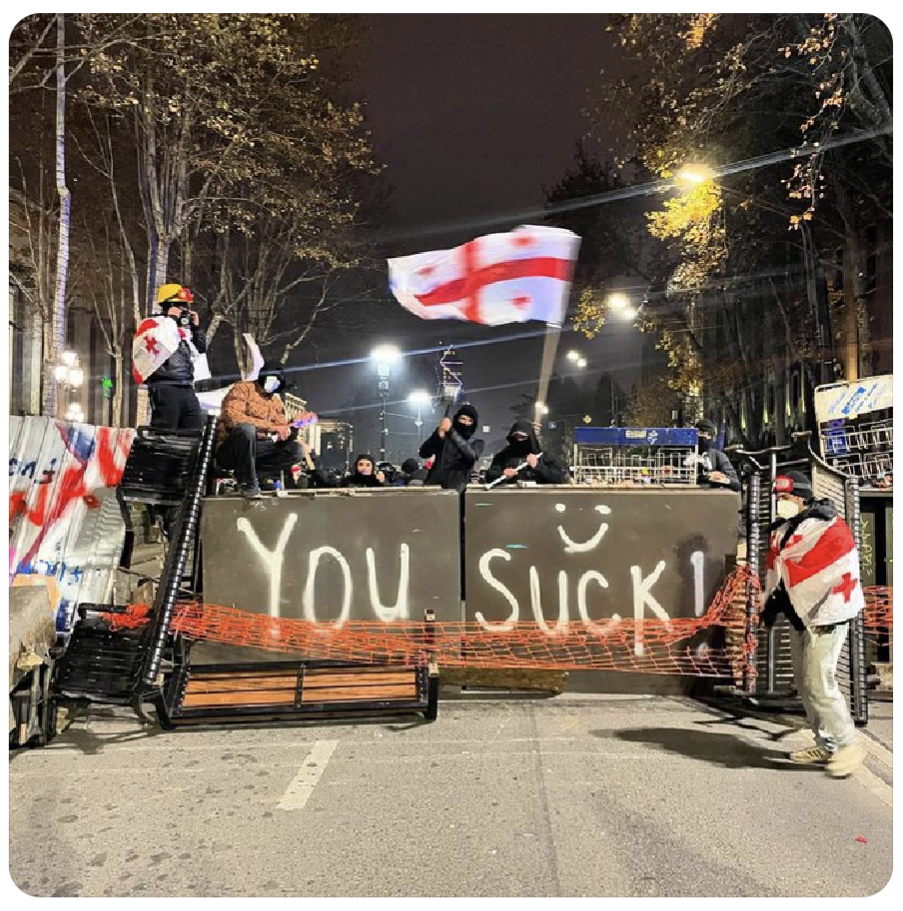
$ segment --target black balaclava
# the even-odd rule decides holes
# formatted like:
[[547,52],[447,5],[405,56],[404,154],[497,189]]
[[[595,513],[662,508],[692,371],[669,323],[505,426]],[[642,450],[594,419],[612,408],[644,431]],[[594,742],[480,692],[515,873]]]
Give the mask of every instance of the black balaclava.
[[279,386],[269,394],[279,393],[285,389],[287,384],[284,376],[283,367],[280,363],[272,361],[268,361],[261,367],[256,381],[261,388],[265,391],[265,383],[266,377],[271,376],[276,377],[280,382]]
[[[477,430],[478,414],[477,410],[468,403],[461,406],[455,415],[452,423],[455,430],[465,439],[472,437]],[[460,423],[459,419],[462,415],[466,415],[472,418],[473,424],[469,426]]]
[[717,435],[717,429],[713,422],[706,419],[702,419],[696,423],[696,429],[709,434],[711,438],[707,439],[699,438],[699,452],[704,453],[714,446],[715,438]]
[[[539,454],[540,450],[533,426],[529,419],[521,418],[516,421],[508,434],[507,439],[512,456],[523,459],[528,454]],[[514,433],[524,433],[528,435],[525,440],[519,440],[514,438]]]

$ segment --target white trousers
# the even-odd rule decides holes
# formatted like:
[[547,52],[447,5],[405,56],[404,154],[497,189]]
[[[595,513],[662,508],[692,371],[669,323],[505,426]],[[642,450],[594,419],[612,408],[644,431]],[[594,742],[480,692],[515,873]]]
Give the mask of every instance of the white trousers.
[[855,742],[857,735],[847,702],[837,683],[836,670],[840,654],[848,634],[848,622],[828,627],[811,627],[801,632],[791,629],[791,652],[794,680],[817,744],[831,752]]

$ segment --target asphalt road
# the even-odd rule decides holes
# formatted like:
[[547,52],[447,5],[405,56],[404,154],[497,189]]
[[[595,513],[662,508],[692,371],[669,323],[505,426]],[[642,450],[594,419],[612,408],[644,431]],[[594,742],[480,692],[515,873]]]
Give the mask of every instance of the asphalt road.
[[553,698],[467,696],[441,700],[439,719],[431,725],[405,719],[368,723],[190,729],[149,733],[128,713],[97,712],[78,720],[47,748],[10,754],[10,878],[22,891],[35,896],[868,896],[883,889],[892,873],[890,754],[876,745],[864,772],[843,782],[782,762],[783,751],[806,743],[805,736],[779,719],[732,718],[683,698],[567,694]]

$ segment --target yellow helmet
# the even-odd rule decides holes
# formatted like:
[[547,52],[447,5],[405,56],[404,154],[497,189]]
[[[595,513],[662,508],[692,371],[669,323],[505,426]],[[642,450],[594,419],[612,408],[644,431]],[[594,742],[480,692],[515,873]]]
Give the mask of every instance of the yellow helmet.
[[161,304],[172,301],[177,301],[181,303],[191,303],[193,300],[193,296],[189,289],[177,283],[169,283],[161,286],[158,290],[156,298],[156,303]]

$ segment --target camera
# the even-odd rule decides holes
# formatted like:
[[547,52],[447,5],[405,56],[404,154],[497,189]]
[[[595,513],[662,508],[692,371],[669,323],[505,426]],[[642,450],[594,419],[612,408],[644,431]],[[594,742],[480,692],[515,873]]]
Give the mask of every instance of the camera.
[[192,322],[190,310],[186,307],[180,308],[179,313],[174,318],[180,327],[187,328]]

